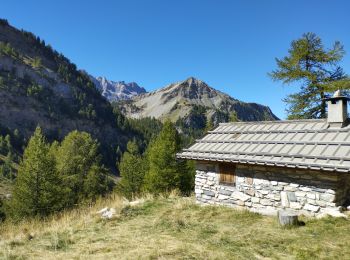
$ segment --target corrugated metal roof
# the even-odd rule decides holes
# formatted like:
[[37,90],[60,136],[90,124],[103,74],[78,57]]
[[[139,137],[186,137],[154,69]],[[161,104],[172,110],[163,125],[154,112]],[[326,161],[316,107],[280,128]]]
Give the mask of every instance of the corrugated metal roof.
[[338,128],[330,128],[326,120],[292,120],[288,121],[273,121],[251,122],[223,123],[216,128],[194,144],[188,149],[184,149],[181,153],[177,154],[178,158],[197,160],[220,161],[225,161],[239,163],[267,165],[308,169],[315,169],[344,172],[350,172],[350,127]]

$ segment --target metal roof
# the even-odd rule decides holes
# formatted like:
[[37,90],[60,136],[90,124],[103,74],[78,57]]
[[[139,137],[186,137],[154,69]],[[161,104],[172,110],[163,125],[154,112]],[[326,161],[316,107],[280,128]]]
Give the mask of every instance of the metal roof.
[[330,128],[326,120],[321,119],[319,120],[298,120],[223,123],[216,128],[201,139],[196,141],[189,149],[185,149],[180,153],[176,154],[178,158],[197,160],[218,161],[287,167],[297,168],[346,172],[350,172],[350,127],[336,128]]

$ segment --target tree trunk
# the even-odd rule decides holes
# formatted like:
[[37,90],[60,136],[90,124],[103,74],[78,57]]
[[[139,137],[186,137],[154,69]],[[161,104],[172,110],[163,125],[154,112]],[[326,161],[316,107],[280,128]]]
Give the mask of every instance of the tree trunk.
[[298,219],[298,215],[295,212],[286,210],[279,210],[278,212],[278,216],[279,222],[281,226],[297,226],[299,223]]

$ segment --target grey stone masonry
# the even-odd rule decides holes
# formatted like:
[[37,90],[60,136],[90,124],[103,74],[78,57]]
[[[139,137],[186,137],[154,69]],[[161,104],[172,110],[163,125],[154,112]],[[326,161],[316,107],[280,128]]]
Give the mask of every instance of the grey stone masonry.
[[232,164],[232,168],[235,173],[235,182],[233,186],[220,184],[219,163],[211,163],[197,162],[197,166],[195,182],[195,191],[197,203],[226,205],[232,207],[239,207],[246,208],[252,211],[269,215],[275,215],[279,209],[291,209],[308,216],[316,216],[321,214],[338,215],[343,204],[349,199],[350,191],[350,177],[345,173],[327,172],[311,170],[292,169],[279,167],[274,167],[240,164]]

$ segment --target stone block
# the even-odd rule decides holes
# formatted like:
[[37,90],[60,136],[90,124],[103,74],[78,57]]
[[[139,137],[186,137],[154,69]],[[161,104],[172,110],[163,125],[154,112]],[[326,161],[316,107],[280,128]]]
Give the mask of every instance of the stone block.
[[250,199],[250,196],[247,195],[242,192],[236,191],[232,193],[231,197],[235,199],[240,200],[244,202]]
[[244,205],[248,207],[251,207],[252,206],[252,202],[250,202],[246,201]]
[[310,192],[306,194],[306,197],[309,199],[315,200],[316,198],[316,197],[315,193],[312,193]]
[[214,172],[207,172],[207,175],[210,177],[214,177],[215,178],[216,177],[216,173]]
[[214,192],[210,190],[204,190],[203,193],[208,196],[212,196],[211,197],[215,196],[215,192]]
[[284,191],[295,191],[298,189],[296,187],[286,186],[284,187]]
[[335,198],[335,195],[333,194],[325,193],[320,195],[320,199],[325,201],[328,202],[334,202]]
[[256,197],[252,197],[251,200],[253,203],[259,203],[260,201],[260,199]]
[[327,193],[335,195],[336,193],[334,190],[328,189],[324,192]]
[[222,189],[232,192],[235,190],[236,190],[236,188],[232,186],[221,186]]
[[326,202],[326,205],[329,207],[336,207],[336,203],[330,202]]
[[312,189],[309,187],[299,187],[299,190],[306,192],[310,192]]
[[320,207],[318,206],[313,205],[309,204],[306,204],[303,209],[309,211],[316,213],[319,211]]
[[284,207],[288,208],[289,206],[289,202],[287,194],[287,192],[283,192],[285,191],[281,192],[281,203],[282,207]]
[[202,194],[203,192],[203,190],[199,188],[196,188],[195,191],[196,194]]
[[281,199],[281,198],[280,194],[274,194],[274,200],[276,201],[280,201]]
[[273,204],[274,203],[270,200],[268,199],[261,199],[260,201],[260,205],[261,204],[265,206],[272,206]]
[[210,186],[214,186],[216,183],[213,181],[208,181],[207,180],[206,185]]
[[271,183],[270,181],[271,185],[276,186],[278,185],[278,182],[276,181],[271,181]]
[[283,190],[283,186],[274,186],[273,185],[272,190],[278,191],[282,191]]
[[300,203],[296,202],[290,202],[290,208],[295,209],[301,209],[302,207],[302,205]]
[[315,200],[320,200],[320,194],[319,193],[315,193]]
[[296,196],[294,192],[289,192],[288,190],[287,195],[289,203],[290,202],[296,202],[297,200]]
[[270,193],[264,197],[268,198],[266,199],[274,200],[275,194]]
[[232,193],[233,192],[225,189],[220,188],[222,189],[219,190],[219,194],[228,195],[226,196],[231,196]]
[[289,184],[286,182],[278,182],[278,185],[285,186]]
[[236,177],[236,182],[239,183],[244,183],[245,181],[245,177],[237,176]]
[[245,202],[241,200],[238,200],[237,202],[236,200],[236,204],[240,206],[244,206],[245,204]]
[[296,197],[305,197],[306,196],[306,192],[300,191],[296,191],[295,193]]
[[327,206],[326,205],[326,202],[321,200],[316,200],[315,203],[316,201],[316,205],[323,207]]
[[307,199],[307,203],[311,204],[312,205],[317,205],[316,200],[311,199]]
[[266,195],[270,193],[270,191],[266,190],[260,190],[259,192],[264,195]]
[[255,195],[255,191],[253,189],[249,189],[244,192],[250,196],[254,196]]
[[259,198],[263,198],[263,196],[260,192],[256,192],[255,195],[255,196]]
[[296,188],[300,186],[299,184],[292,183],[288,186]]
[[258,203],[254,203],[253,202],[252,207],[257,208],[263,208],[264,206]]
[[326,209],[322,209],[322,213],[329,215],[333,217],[342,217],[347,218],[347,214],[346,216],[343,212],[342,214],[338,209],[334,209],[324,208]]
[[218,199],[218,200],[222,201],[220,200],[226,200],[230,199],[230,196],[225,195],[221,194],[219,194]]

